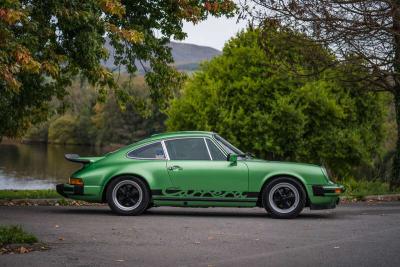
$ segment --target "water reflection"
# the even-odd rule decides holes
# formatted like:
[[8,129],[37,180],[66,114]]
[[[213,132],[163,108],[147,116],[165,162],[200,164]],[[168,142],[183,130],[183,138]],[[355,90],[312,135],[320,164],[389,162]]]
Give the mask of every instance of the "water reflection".
[[4,141],[0,146],[0,189],[41,189],[54,188],[54,184],[67,181],[71,173],[80,168],[80,164],[70,162],[64,159],[64,154],[69,153],[76,153],[82,156],[93,156],[102,155],[113,149],[109,149],[80,146],[70,146],[38,144],[27,144],[15,143],[8,141]]

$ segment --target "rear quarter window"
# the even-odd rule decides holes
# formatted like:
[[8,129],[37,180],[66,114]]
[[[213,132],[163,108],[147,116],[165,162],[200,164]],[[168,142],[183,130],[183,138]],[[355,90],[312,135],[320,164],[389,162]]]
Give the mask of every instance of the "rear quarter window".
[[134,150],[128,153],[127,156],[131,158],[148,159],[164,159],[166,158],[164,152],[161,142],[156,142],[158,143],[149,144]]

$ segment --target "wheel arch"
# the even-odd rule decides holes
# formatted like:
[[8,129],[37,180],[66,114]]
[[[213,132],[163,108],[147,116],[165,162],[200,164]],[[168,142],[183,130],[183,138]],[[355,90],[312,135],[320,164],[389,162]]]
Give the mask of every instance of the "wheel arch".
[[104,204],[107,201],[106,196],[108,187],[111,183],[112,181],[121,177],[134,177],[139,179],[144,182],[144,183],[147,187],[148,190],[150,194],[150,198],[152,197],[151,190],[150,186],[147,180],[142,176],[137,174],[131,173],[124,173],[113,176],[109,179],[103,187],[102,192],[102,197],[101,199]]
[[303,188],[306,194],[306,202],[305,207],[309,206],[310,202],[309,196],[308,193],[304,179],[298,176],[298,175],[283,173],[276,173],[278,174],[273,174],[265,178],[262,185],[260,190],[259,193],[257,201],[257,206],[261,207],[263,206],[262,201],[262,193],[265,187],[270,183],[275,180],[279,178],[290,178],[296,180]]

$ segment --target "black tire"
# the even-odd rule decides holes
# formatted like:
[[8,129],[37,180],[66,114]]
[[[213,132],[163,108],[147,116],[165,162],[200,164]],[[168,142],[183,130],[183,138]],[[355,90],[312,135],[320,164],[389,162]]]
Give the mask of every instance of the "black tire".
[[148,210],[154,207],[153,203],[149,203],[146,208],[146,210]]
[[120,177],[113,180],[111,182],[107,188],[106,196],[108,204],[112,211],[118,214],[123,215],[139,215],[145,211],[148,206],[150,202],[150,193],[148,188],[144,182],[140,179],[136,177],[124,176],[125,177]]
[[154,204],[150,202],[143,213],[147,213],[148,210],[154,207]]
[[267,184],[264,188],[262,192],[262,202],[264,207],[269,214],[274,218],[287,219],[295,218],[300,214],[304,207],[306,202],[306,193],[302,185],[296,180],[292,178],[288,177],[280,177],[273,180]]

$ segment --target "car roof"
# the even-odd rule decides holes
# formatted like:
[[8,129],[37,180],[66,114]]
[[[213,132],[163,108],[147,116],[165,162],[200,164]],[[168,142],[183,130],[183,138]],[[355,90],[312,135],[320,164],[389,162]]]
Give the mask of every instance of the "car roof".
[[126,153],[136,147],[141,146],[147,143],[158,141],[160,140],[172,138],[187,137],[193,136],[194,137],[211,137],[215,134],[214,132],[202,131],[178,131],[174,132],[168,132],[164,133],[154,134],[149,137],[146,138],[139,141],[123,147],[113,152],[112,154],[116,155],[117,154]]
[[154,134],[149,138],[147,139],[161,139],[178,137],[187,136],[207,136],[211,136],[215,133],[211,132],[205,131],[177,131],[175,132],[170,132]]
[[200,131],[178,131],[174,132],[170,132],[155,134],[151,135],[151,136],[134,143],[126,147],[133,147],[147,143],[159,140],[167,139],[171,138],[188,137],[192,136],[211,137],[215,134],[214,132]]

